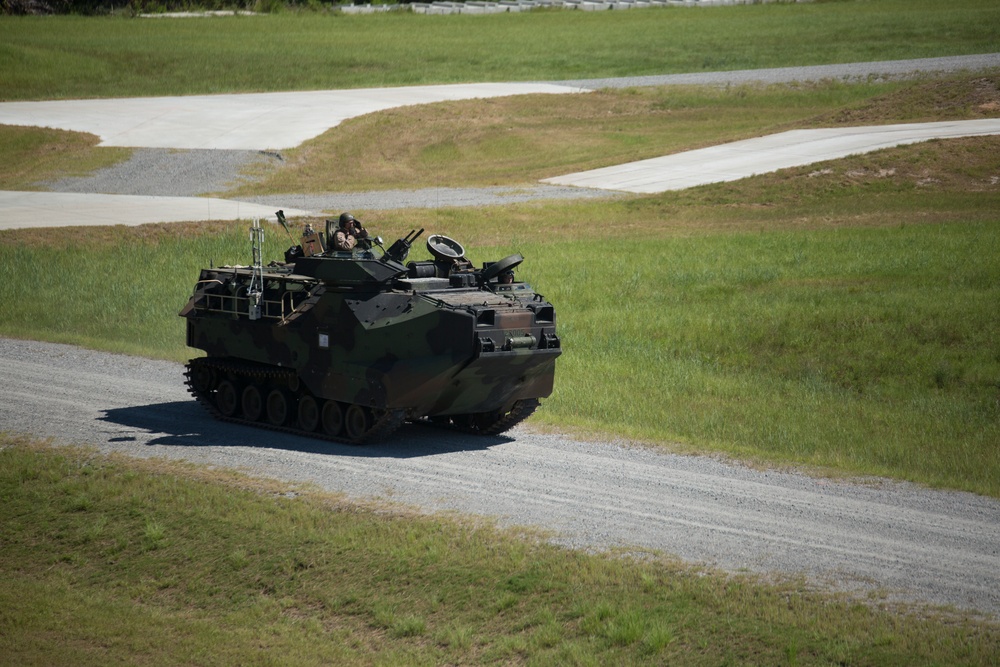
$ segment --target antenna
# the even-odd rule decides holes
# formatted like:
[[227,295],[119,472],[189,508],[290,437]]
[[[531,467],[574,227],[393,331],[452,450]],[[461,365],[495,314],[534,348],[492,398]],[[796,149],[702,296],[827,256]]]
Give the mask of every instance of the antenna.
[[252,251],[251,281],[247,293],[249,305],[248,315],[250,320],[257,320],[262,317],[261,308],[261,303],[263,292],[262,263],[262,248],[264,233],[261,227],[259,218],[254,218],[252,227],[250,229],[250,236]]

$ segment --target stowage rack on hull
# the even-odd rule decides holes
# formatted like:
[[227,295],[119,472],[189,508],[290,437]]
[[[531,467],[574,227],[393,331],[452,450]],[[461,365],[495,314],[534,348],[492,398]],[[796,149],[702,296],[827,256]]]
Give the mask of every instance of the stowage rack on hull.
[[353,443],[369,442],[385,437],[406,420],[428,420],[483,434],[499,434],[529,416],[553,387],[555,361],[561,352],[553,306],[527,284],[513,280],[513,271],[524,259],[517,254],[475,269],[458,242],[434,234],[426,241],[433,260],[404,264],[411,245],[424,230],[414,231],[383,252],[380,239],[368,237],[358,223],[354,248],[336,250],[337,232],[329,221],[325,236],[307,228],[302,243],[289,249],[284,261],[261,266],[259,232],[253,234],[253,265],[204,269],[182,314],[187,320],[187,344],[207,354],[188,363],[188,389],[216,418]]

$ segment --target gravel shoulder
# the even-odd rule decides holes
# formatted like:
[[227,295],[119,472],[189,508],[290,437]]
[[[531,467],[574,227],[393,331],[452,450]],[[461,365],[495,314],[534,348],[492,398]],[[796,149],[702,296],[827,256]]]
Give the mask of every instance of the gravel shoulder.
[[139,457],[162,457],[242,470],[253,475],[311,484],[355,498],[398,502],[430,512],[449,511],[495,518],[501,526],[531,526],[549,532],[553,541],[573,548],[655,550],[726,571],[805,577],[816,585],[885,596],[889,600],[947,605],[998,616],[1000,602],[1000,501],[965,493],[932,491],[886,480],[838,481],[770,470],[759,470],[706,457],[669,455],[621,442],[583,442],[520,428],[503,437],[477,437],[421,426],[405,425],[387,444],[354,447],[215,422],[187,395],[181,365],[36,342],[0,339],[0,429],[52,438],[57,442],[95,445],[99,450]]
[[280,161],[276,154],[258,151],[238,150],[184,150],[160,148],[135,148],[130,159],[82,177],[69,177],[45,183],[47,189],[54,192],[183,197],[201,195],[226,190],[242,180],[242,172],[258,165],[273,164]]

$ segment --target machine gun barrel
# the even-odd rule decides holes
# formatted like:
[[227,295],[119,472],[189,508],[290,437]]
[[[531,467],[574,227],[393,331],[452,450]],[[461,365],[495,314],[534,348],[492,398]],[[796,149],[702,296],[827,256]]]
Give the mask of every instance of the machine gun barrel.
[[406,258],[413,242],[424,232],[424,227],[418,231],[412,230],[403,238],[397,239],[385,254],[384,256],[397,262],[402,263]]

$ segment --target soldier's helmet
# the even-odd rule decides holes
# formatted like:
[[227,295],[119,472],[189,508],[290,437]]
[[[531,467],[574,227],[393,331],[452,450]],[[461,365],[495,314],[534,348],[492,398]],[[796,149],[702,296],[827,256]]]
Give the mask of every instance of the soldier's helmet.
[[350,223],[355,222],[355,218],[352,214],[345,212],[340,215],[339,220],[339,226],[342,228],[346,227]]

